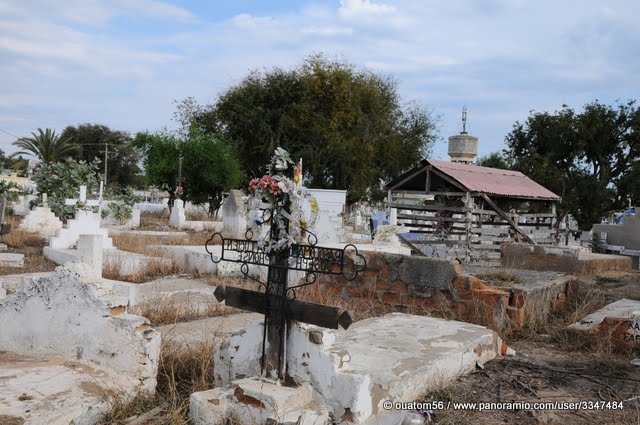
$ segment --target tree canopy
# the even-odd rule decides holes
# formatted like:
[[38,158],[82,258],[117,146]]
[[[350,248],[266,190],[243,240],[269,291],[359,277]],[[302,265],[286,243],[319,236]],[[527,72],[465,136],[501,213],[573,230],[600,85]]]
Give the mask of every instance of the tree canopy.
[[192,124],[207,132],[218,132],[233,143],[248,177],[257,176],[264,172],[265,161],[277,147],[284,147],[296,158],[303,158],[304,177],[308,186],[317,188],[348,189],[350,198],[357,199],[376,194],[381,181],[395,176],[427,154],[436,137],[434,120],[428,112],[414,104],[407,106],[401,105],[396,82],[389,77],[358,69],[349,64],[330,61],[317,54],[306,59],[296,68],[291,70],[273,69],[267,72],[252,71],[242,82],[223,93],[214,104],[201,108],[192,103],[184,105],[184,109],[193,115]]
[[13,158],[19,155],[29,155],[41,160],[42,162],[49,163],[63,160],[75,152],[77,148],[73,141],[66,137],[59,136],[52,130],[48,128],[43,131],[41,128],[37,128],[37,133],[32,133],[32,137],[26,137],[20,138],[12,143],[21,150],[15,152],[10,156]]
[[77,198],[79,187],[83,185],[87,186],[88,193],[95,191],[99,185],[99,175],[98,171],[100,160],[90,163],[83,161],[78,161],[70,158],[65,162],[57,162],[40,164],[35,170],[32,179],[37,185],[39,193],[48,193],[48,204],[55,215],[64,220],[74,217],[76,206],[65,206],[65,199],[70,198]]
[[61,138],[66,138],[77,145],[77,149],[71,156],[75,159],[90,162],[97,158],[105,162],[105,149],[107,145],[107,184],[111,187],[115,186],[122,188],[126,186],[139,185],[140,181],[138,177],[141,171],[138,165],[140,158],[140,153],[131,145],[132,139],[130,135],[123,131],[113,130],[106,126],[97,124],[83,124],[76,126],[67,126],[61,134]]
[[604,105],[596,101],[586,104],[582,112],[577,112],[564,104],[561,110],[553,113],[543,112],[532,112],[525,123],[516,122],[506,138],[507,148],[505,152],[508,160],[514,167],[562,197],[560,214],[571,213],[576,219],[581,229],[589,230],[593,223],[598,223],[609,211],[625,207],[628,196],[635,200],[640,199],[640,160],[640,111],[634,101],[613,105]]
[[[134,145],[142,150],[145,172],[148,183],[167,191],[170,195],[169,202],[170,207],[178,195],[184,200],[197,205],[203,205],[209,202],[209,213],[216,213],[222,201],[222,193],[238,186],[242,175],[239,162],[230,146],[222,139],[211,133],[204,133],[193,129],[186,140],[182,140],[176,135],[167,132],[151,133],[138,133],[133,141]],[[182,182],[179,178],[180,157],[182,160]],[[178,187],[182,187],[182,194],[178,194]]]
[[475,165],[486,167],[502,169],[512,169],[512,166],[501,152],[493,152],[478,158]]

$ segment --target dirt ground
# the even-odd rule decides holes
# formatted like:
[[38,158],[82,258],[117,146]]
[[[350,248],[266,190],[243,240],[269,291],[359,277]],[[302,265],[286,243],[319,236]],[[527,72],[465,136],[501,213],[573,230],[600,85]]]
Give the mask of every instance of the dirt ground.
[[[594,311],[601,306],[622,298],[640,299],[640,273],[636,272],[628,276],[582,279],[582,298],[556,313],[546,328],[530,332],[525,331],[504,339],[516,352],[516,356],[506,356],[487,363],[469,375],[460,378],[449,387],[425,396],[424,402],[442,401],[449,409],[435,411],[430,423],[447,424],[515,424],[519,425],[540,424],[640,424],[640,365],[631,364],[631,360],[640,359],[640,346],[626,346],[606,338],[586,335],[582,332],[566,330],[566,326],[578,316]],[[527,406],[508,406],[504,409],[487,411],[454,409],[453,402],[489,403],[530,402],[586,402],[584,408],[560,410],[542,410]]]

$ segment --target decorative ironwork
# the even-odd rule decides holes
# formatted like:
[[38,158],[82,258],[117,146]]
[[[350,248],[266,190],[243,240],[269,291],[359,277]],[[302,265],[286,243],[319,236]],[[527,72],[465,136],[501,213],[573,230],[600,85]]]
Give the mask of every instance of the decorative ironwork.
[[[272,162],[272,167],[279,170],[277,175],[252,180],[250,191],[258,192],[262,186],[271,203],[258,202],[262,212],[254,210],[255,223],[245,233],[246,239],[225,238],[221,233],[214,233],[204,245],[214,263],[225,261],[240,263],[241,274],[259,284],[260,291],[253,291],[241,288],[219,286],[214,293],[217,299],[227,305],[259,313],[265,316],[261,363],[262,373],[270,377],[284,379],[286,372],[286,358],[285,347],[287,323],[292,320],[335,329],[339,327],[348,328],[352,322],[350,314],[338,308],[297,300],[295,290],[316,283],[318,274],[341,275],[347,280],[354,280],[366,268],[366,260],[351,243],[341,249],[317,246],[317,236],[304,227],[299,210],[292,214],[290,197],[296,197],[298,207],[303,188],[300,183],[301,175],[301,164],[295,168],[293,181],[282,175],[282,166],[291,162],[287,153],[279,148]],[[250,266],[268,267],[266,283],[261,281],[250,273]],[[296,285],[288,286],[288,274],[290,270],[304,272],[306,277]],[[296,244],[289,235],[291,220],[296,220],[291,226],[297,234],[306,235],[306,242],[302,244],[299,237]],[[265,224],[270,224],[268,235],[263,237],[259,227]]]

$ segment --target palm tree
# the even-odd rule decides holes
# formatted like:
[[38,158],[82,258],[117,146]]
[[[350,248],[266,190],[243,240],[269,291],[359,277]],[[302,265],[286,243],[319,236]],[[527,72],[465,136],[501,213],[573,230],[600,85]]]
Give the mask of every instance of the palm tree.
[[9,156],[12,158],[23,154],[33,156],[47,163],[61,161],[72,153],[76,151],[77,147],[70,138],[61,138],[52,130],[48,128],[44,131],[40,128],[37,128],[38,134],[32,132],[32,137],[18,139],[18,140],[12,143],[23,150],[14,153]]

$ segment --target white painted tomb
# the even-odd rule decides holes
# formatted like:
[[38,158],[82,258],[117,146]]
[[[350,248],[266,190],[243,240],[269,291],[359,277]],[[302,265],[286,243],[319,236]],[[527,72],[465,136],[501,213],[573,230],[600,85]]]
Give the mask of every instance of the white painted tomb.
[[47,205],[47,194],[42,194],[43,206],[30,210],[18,227],[21,230],[38,234],[46,239],[50,238],[56,234],[63,226],[62,221],[57,217],[55,215]]
[[[335,420],[344,419],[354,423],[377,423],[385,415],[395,412],[385,410],[381,404],[385,401],[413,401],[426,392],[445,386],[461,375],[475,369],[477,363],[481,364],[496,357],[500,352],[502,342],[494,332],[484,327],[467,323],[421,316],[394,313],[381,317],[367,319],[354,324],[347,330],[330,330],[308,325],[294,323],[290,331],[286,349],[288,373],[296,382],[309,382]],[[242,335],[236,335],[227,346],[227,351],[219,350],[215,363],[226,365],[216,376],[222,378],[228,376],[232,387],[246,385],[245,377],[258,375],[261,349],[262,321],[250,323]],[[224,387],[191,395],[191,419],[196,425],[224,423],[215,421],[228,413],[236,413],[247,407],[245,401]],[[310,413],[304,407],[309,398],[302,397],[299,405],[288,404],[286,408],[299,414],[298,418]],[[263,401],[274,389],[265,385],[263,393],[257,393],[254,386],[252,397]],[[258,424],[265,423],[247,421],[242,424]]]

